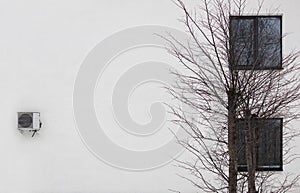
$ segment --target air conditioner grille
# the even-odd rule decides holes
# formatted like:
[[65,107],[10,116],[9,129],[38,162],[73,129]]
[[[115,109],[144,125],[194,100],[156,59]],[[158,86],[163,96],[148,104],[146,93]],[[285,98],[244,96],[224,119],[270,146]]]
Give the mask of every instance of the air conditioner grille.
[[29,114],[23,114],[19,117],[18,121],[19,127],[26,128],[32,127],[33,120],[31,115]]

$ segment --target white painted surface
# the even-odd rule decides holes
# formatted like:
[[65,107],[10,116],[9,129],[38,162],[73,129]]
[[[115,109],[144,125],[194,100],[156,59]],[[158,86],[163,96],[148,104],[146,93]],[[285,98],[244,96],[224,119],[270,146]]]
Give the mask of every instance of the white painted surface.
[[[91,49],[99,42],[113,33],[129,27],[148,24],[165,25],[182,29],[177,20],[182,13],[168,0],[73,0],[0,0],[0,61],[1,65],[0,76],[1,93],[0,98],[1,103],[0,166],[0,193],[48,193],[99,192],[104,193],[167,192],[168,188],[182,190],[186,193],[194,192],[193,187],[175,175],[178,171],[171,164],[155,170],[144,172],[132,172],[120,170],[109,166],[96,159],[86,148],[82,142],[76,130],[72,106],[72,91],[77,72],[82,62]],[[284,17],[284,30],[292,33],[285,41],[285,48],[289,49],[300,45],[300,28],[298,24],[299,12],[299,2],[295,0],[284,1],[280,0]],[[43,127],[39,135],[34,138],[22,135],[16,130],[16,115],[17,111],[34,111],[41,112]],[[298,159],[287,171],[300,171],[299,165],[300,161]],[[297,141],[297,153],[300,149],[300,145]]]
[[40,113],[33,113],[33,129],[40,129]]

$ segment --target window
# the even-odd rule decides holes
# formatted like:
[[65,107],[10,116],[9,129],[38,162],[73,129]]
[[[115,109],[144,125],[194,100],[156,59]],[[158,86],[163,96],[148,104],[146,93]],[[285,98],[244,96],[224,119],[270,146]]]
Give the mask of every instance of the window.
[[282,69],[282,16],[230,16],[230,35],[231,57],[232,64],[233,69],[247,70],[254,69],[254,70],[261,69]]
[[[282,171],[283,167],[282,156],[282,124],[283,120],[280,118],[275,119],[254,119],[251,123],[252,129],[256,129],[256,135],[255,139],[256,143],[256,159],[257,157],[256,164],[257,164],[256,171]],[[237,133],[237,139],[236,143],[238,154],[238,171],[247,171],[246,148],[245,138],[247,130],[247,122],[239,118],[236,125]]]

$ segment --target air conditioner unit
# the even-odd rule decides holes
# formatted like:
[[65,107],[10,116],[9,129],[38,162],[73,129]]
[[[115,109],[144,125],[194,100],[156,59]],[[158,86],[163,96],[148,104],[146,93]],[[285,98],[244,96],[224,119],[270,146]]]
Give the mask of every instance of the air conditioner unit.
[[40,113],[38,112],[18,112],[18,129],[21,131],[32,131],[36,132],[36,131],[40,130],[41,126],[40,117]]

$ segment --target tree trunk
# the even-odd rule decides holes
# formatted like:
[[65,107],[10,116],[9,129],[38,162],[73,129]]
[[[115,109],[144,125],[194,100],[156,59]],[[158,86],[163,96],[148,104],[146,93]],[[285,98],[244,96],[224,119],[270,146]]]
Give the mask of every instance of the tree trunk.
[[245,142],[246,140],[246,155],[248,174],[248,193],[254,193],[256,192],[255,181],[256,160],[256,145],[255,130],[254,125],[251,121],[251,115],[250,111],[247,111],[246,114],[247,126],[246,137]]
[[234,101],[235,97],[233,89],[228,92],[228,140],[229,160],[229,193],[236,193],[237,191],[237,159],[236,140],[235,119],[235,108]]

